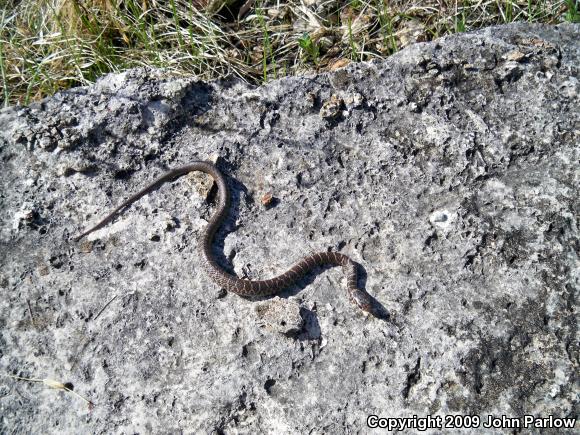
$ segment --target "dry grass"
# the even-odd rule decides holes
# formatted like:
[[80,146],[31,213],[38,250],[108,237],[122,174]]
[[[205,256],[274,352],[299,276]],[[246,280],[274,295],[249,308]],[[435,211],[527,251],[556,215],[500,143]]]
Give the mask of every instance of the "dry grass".
[[[348,62],[384,57],[413,42],[430,40],[446,34],[472,30],[490,25],[519,21],[554,23],[579,20],[578,0],[462,0],[396,0],[300,0],[251,0],[244,6],[244,0],[44,0],[0,0],[0,78],[2,89],[0,98],[4,105],[19,103],[26,104],[64,88],[91,83],[101,75],[143,65],[162,67],[175,73],[209,79],[234,74],[250,82],[259,83],[283,76],[307,71],[332,69]],[[237,16],[246,8],[245,16]]]

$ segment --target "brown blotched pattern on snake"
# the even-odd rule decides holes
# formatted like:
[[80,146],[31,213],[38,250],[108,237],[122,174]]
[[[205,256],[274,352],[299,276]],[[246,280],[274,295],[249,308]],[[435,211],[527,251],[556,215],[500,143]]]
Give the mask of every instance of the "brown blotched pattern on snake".
[[373,309],[372,298],[364,290],[357,288],[357,264],[345,255],[335,252],[318,252],[303,258],[282,275],[266,280],[251,280],[241,279],[227,272],[217,263],[212,252],[212,244],[215,233],[227,215],[230,202],[230,197],[225,178],[217,168],[211,163],[202,161],[196,161],[188,165],[171,170],[143,189],[130,197],[97,224],[76,237],[75,242],[90,233],[103,227],[113,220],[118,213],[145,195],[168,181],[193,171],[201,171],[213,177],[218,187],[218,203],[216,211],[211,217],[207,227],[201,238],[201,243],[205,269],[213,281],[227,290],[243,296],[266,296],[278,293],[295,282],[317,266],[327,264],[338,266],[342,266],[347,278],[347,292],[350,300],[364,311],[374,314]]

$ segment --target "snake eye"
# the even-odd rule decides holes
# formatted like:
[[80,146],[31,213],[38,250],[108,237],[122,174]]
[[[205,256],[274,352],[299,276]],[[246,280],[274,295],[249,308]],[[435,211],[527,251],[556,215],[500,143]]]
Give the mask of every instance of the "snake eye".
[[363,291],[353,294],[351,300],[362,310],[370,314],[374,317],[379,319],[388,320],[390,316],[387,310],[383,306],[376,302],[374,302],[372,297]]
[[351,293],[351,298],[352,302],[358,306],[362,310],[367,312],[372,313],[372,302],[369,295],[361,291]]

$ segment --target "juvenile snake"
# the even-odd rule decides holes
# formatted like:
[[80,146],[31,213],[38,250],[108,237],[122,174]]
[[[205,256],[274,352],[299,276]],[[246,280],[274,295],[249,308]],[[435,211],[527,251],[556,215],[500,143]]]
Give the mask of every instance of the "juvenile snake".
[[304,257],[286,272],[276,277],[266,280],[253,280],[241,279],[225,271],[217,262],[212,252],[212,242],[215,234],[226,216],[230,203],[230,196],[225,179],[221,172],[212,163],[201,161],[195,161],[188,165],[171,170],[123,202],[98,223],[75,238],[75,242],[89,234],[103,227],[113,220],[118,213],[145,195],[168,181],[193,171],[201,171],[213,177],[218,187],[218,203],[216,211],[211,217],[201,240],[204,266],[208,274],[215,283],[229,291],[244,296],[266,296],[276,294],[301,278],[317,266],[327,264],[338,266],[342,266],[347,277],[347,293],[351,301],[364,311],[374,314],[372,299],[365,291],[357,287],[358,276],[357,271],[357,264],[345,255],[335,252],[320,252]]

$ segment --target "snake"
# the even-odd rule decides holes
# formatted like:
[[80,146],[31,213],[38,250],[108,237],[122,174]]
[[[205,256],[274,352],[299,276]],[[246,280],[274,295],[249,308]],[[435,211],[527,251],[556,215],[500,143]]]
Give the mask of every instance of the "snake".
[[224,289],[244,297],[271,296],[280,292],[298,281],[317,267],[325,265],[342,266],[347,279],[347,294],[350,301],[365,312],[374,314],[372,297],[364,290],[358,287],[358,264],[346,255],[333,251],[317,252],[304,257],[297,262],[284,273],[273,278],[265,280],[252,280],[239,278],[223,269],[216,260],[212,247],[214,237],[227,215],[230,205],[230,193],[224,176],[214,164],[206,161],[194,161],[189,164],[170,170],[142,189],[128,198],[95,225],[80,234],[73,239],[76,242],[91,233],[102,228],[112,221],[122,211],[142,197],[167,182],[194,171],[199,171],[211,176],[218,187],[216,210],[211,216],[205,230],[202,234],[200,242],[204,268],[211,280]]

